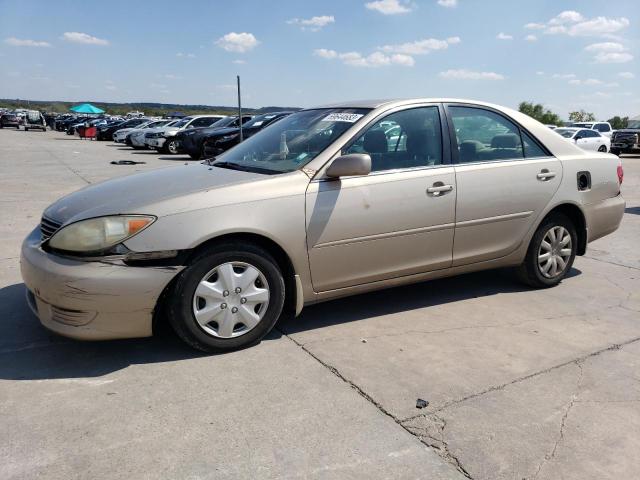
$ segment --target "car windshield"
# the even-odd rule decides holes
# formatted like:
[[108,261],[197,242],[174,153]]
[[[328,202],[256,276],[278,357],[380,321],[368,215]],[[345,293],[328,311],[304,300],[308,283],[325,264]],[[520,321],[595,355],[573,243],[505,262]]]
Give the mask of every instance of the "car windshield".
[[184,126],[192,120],[190,117],[186,117],[188,118],[184,118],[171,125],[173,127],[175,127],[180,128]]
[[228,126],[233,124],[235,121],[237,117],[224,117],[209,126],[209,128],[219,128]]
[[559,128],[553,131],[561,135],[566,138],[572,138],[576,132],[576,130]]
[[628,122],[627,128],[636,129],[640,129],[640,120],[633,120]]
[[256,117],[247,122],[242,126],[245,128],[258,127],[262,126],[266,123],[268,123],[278,115],[276,114],[264,114]]
[[222,167],[266,173],[285,173],[299,169],[312,160],[347,130],[368,113],[369,109],[341,108],[317,109],[301,111],[290,115],[274,123],[224,154],[213,165]]

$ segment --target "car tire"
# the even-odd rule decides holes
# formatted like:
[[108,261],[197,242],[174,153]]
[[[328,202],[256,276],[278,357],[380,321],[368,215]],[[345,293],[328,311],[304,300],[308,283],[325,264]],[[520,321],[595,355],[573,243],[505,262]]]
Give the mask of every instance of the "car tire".
[[[283,276],[277,263],[267,251],[255,245],[226,243],[217,245],[198,254],[181,273],[173,285],[171,293],[164,299],[168,320],[179,337],[193,348],[207,352],[219,352],[239,349],[259,343],[271,330],[282,313],[285,299],[285,285]],[[242,275],[248,274],[249,281],[257,271],[256,279],[243,288],[252,291],[246,298],[242,296],[245,292],[230,291],[233,286],[242,284]],[[266,295],[267,300],[259,304],[249,296]],[[241,323],[245,318],[250,319],[255,325]],[[203,315],[199,322],[195,315],[198,311]],[[197,294],[202,288],[204,293],[202,297]],[[216,292],[215,296],[207,297],[211,292]],[[230,282],[224,278],[234,278]]]
[[[577,236],[576,229],[572,221],[566,216],[560,213],[554,213],[545,218],[536,231],[531,241],[524,261],[517,270],[519,279],[524,283],[535,288],[548,288],[558,285],[570,270],[575,259],[577,246]],[[569,236],[569,244],[562,245]],[[554,268],[554,259],[557,266]],[[554,237],[558,241],[553,241]],[[553,230],[554,234],[550,235]]]
[[598,148],[598,152],[606,153],[607,152],[607,148],[606,145],[602,145]]
[[192,153],[189,153],[189,155],[192,159],[197,160],[201,159],[200,158],[200,155]]
[[619,156],[620,155],[620,151],[616,149],[611,149],[609,153]]
[[29,131],[29,128],[25,127],[24,131],[25,129],[25,131]]
[[175,139],[167,139],[163,145],[162,149],[162,153],[174,155],[179,153],[178,149],[177,142]]

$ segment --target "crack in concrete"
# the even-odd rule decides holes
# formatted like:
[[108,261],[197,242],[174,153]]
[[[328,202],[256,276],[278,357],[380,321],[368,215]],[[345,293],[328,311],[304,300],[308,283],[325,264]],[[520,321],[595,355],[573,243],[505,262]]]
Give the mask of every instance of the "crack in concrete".
[[640,270],[640,268],[639,267],[631,266],[615,262],[605,260],[598,258],[593,257],[586,255],[582,256],[591,260],[592,260],[617,266],[618,266],[635,270]]
[[[449,446],[445,438],[444,431],[447,425],[445,419],[433,413],[430,418],[437,428],[437,437],[431,434],[428,427],[408,427],[402,424],[402,426],[418,437],[422,442],[436,450],[436,453],[447,461],[452,464],[464,475],[468,478],[472,478],[468,471],[464,468],[457,457],[451,453]],[[418,431],[423,433],[414,433],[413,430]]]
[[502,384],[493,386],[484,390],[448,402],[428,413],[427,412],[405,418],[400,422],[405,422],[430,415],[434,413],[439,412],[450,407],[487,394],[492,392],[504,390],[507,387],[556,370],[572,364],[578,365],[586,360],[606,352],[611,351],[618,350],[623,347],[640,341],[640,337],[635,337],[624,342],[612,344],[607,347],[594,351],[579,357],[550,367],[545,369],[534,372]]
[[579,375],[576,386],[576,391],[572,396],[568,404],[562,417],[559,432],[551,452],[545,456],[538,466],[536,471],[531,480],[536,480],[544,465],[555,457],[558,448],[564,437],[564,432],[569,414],[576,402],[581,389],[584,376],[583,361],[575,362],[579,369]]
[[396,417],[386,409],[370,395],[355,383],[347,378],[335,367],[325,362],[305,347],[305,345],[297,341],[282,330],[278,328],[276,328],[282,335],[291,341],[312,358],[353,389],[368,402],[377,408],[383,414],[387,416],[412,436],[416,437],[420,442],[429,447],[432,447],[438,455],[454,467],[459,472],[467,478],[472,480],[471,476],[464,468],[458,458],[449,452],[447,444],[443,442],[444,448],[440,449],[423,440],[420,436],[404,425],[401,420]]

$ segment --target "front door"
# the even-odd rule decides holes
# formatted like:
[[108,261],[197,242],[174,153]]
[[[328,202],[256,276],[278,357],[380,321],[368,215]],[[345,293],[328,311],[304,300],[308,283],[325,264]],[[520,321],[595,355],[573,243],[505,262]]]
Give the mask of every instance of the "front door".
[[320,179],[310,183],[306,198],[307,241],[314,291],[322,292],[451,266],[455,213],[455,172],[448,160],[444,163],[441,121],[438,106],[426,106],[398,111],[378,120],[353,142],[345,147],[341,153],[368,153],[372,158],[372,173],[366,176],[348,177],[336,180]]
[[457,266],[494,259],[507,255],[519,247],[529,229],[549,202],[559,187],[562,175],[562,163],[550,155],[528,134],[517,125],[499,113],[484,108],[448,105],[448,110],[452,126],[455,131],[458,161],[455,168],[457,185],[456,224],[453,254],[453,265]]

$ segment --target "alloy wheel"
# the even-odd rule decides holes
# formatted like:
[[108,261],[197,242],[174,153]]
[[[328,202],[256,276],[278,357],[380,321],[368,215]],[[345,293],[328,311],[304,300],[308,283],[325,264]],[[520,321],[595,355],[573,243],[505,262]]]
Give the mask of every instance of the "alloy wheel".
[[244,262],[228,262],[214,268],[203,277],[196,288],[193,299],[193,313],[197,323],[207,334],[220,338],[233,338],[246,334],[259,324],[265,315],[268,307],[270,294],[269,286],[263,273],[254,266]]
[[550,228],[546,233],[543,238],[538,251],[538,266],[542,275],[547,278],[555,278],[564,273],[572,253],[572,242],[571,235],[567,229],[562,226],[555,226]]
[[170,140],[167,145],[167,149],[169,153],[173,154],[177,154],[178,152],[178,150],[176,142],[174,140]]

